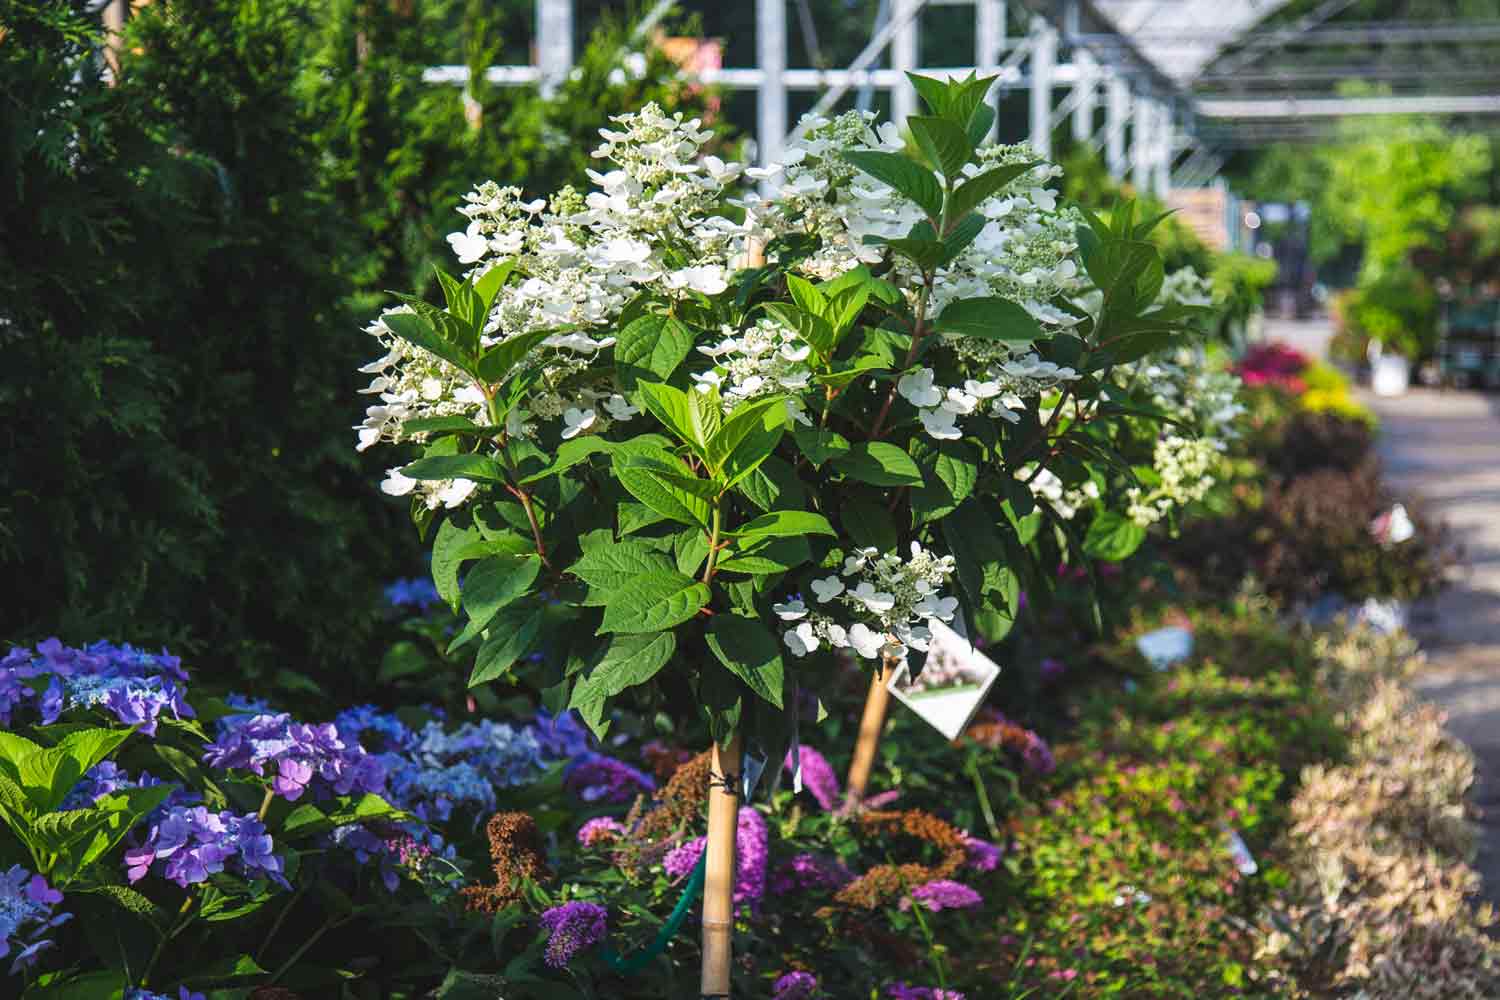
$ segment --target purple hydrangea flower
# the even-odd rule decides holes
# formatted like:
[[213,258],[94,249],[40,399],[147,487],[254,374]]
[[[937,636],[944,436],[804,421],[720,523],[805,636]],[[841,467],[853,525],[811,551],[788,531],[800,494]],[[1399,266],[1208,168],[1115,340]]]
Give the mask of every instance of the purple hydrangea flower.
[[[841,797],[839,781],[826,757],[813,748],[803,745],[798,748],[804,788],[812,794],[823,810],[832,811],[838,807]],[[793,770],[797,761],[789,750],[784,765],[786,769]]]
[[129,882],[137,882],[155,868],[159,874],[183,887],[206,881],[209,875],[229,869],[247,878],[266,877],[284,887],[288,885],[283,875],[283,859],[274,853],[272,838],[255,814],[236,815],[227,811],[214,813],[202,806],[172,808],[153,824],[144,843],[126,850],[124,857]]
[[375,706],[366,704],[347,709],[337,715],[334,720],[334,724],[342,739],[356,741],[366,750],[372,753],[399,751],[409,748],[416,738],[416,734],[393,713],[381,710]]
[[545,960],[550,967],[559,968],[566,967],[579,952],[601,941],[607,932],[607,910],[596,903],[573,901],[547,910],[540,917],[541,926],[550,932],[545,951]]
[[205,994],[191,991],[186,987],[181,985],[177,994],[161,994],[138,988],[127,989],[124,995],[124,1000],[206,1000]]
[[413,607],[424,613],[433,605],[441,600],[431,579],[426,577],[396,579],[386,586],[384,593],[388,603],[392,608]]
[[910,909],[914,901],[922,904],[932,911],[973,908],[982,905],[983,900],[979,893],[967,886],[952,880],[942,879],[929,882],[913,890],[910,897],[902,900],[900,907],[903,911]]
[[[120,722],[140,727],[143,734],[154,736],[161,713],[169,710],[178,719],[195,717],[194,711],[185,699],[186,674],[179,659],[167,653],[151,654],[127,645],[98,642],[84,648],[65,647],[57,638],[49,638],[32,649],[13,648],[0,662],[0,724],[11,725],[14,710],[27,702],[34,702],[42,723],[52,724],[68,709],[100,707],[113,714]],[[47,676],[49,682],[40,693],[24,681]]]
[[351,747],[341,740],[334,724],[311,725],[294,722],[288,714],[241,716],[220,720],[219,739],[207,746],[204,759],[211,767],[246,769],[263,776],[269,764],[277,770],[272,785],[274,792],[290,801],[298,800],[317,778],[317,791],[341,795],[384,792],[387,777],[380,760],[364,751],[357,743]]
[[854,875],[847,867],[835,859],[811,853],[800,853],[778,867],[772,876],[770,886],[773,894],[780,895],[799,890],[839,889],[853,880]]
[[809,972],[798,970],[784,974],[775,981],[773,988],[773,1000],[811,1000],[820,992],[817,978]]
[[[736,834],[736,876],[733,898],[734,904],[747,903],[756,904],[764,895],[766,886],[769,835],[765,820],[754,807],[744,806],[739,809]],[[700,836],[675,847],[663,859],[664,869],[671,878],[678,879],[687,876],[697,864],[706,844],[706,837]]]
[[600,842],[611,840],[624,832],[625,828],[621,822],[609,817],[596,817],[585,822],[580,828],[577,835],[577,842],[586,847],[591,847]]
[[970,867],[980,871],[992,871],[997,867],[1003,855],[1003,848],[986,841],[972,837],[967,837],[965,841],[966,857],[965,863]]
[[542,708],[535,715],[532,727],[544,756],[556,760],[570,760],[589,753],[593,745],[592,737],[576,712],[565,710],[555,717]]
[[45,936],[46,932],[71,919],[71,914],[53,912],[63,900],[62,893],[50,887],[44,878],[17,865],[0,872],[0,959],[11,956],[13,949],[17,949],[9,970],[12,975],[34,964],[40,952],[53,946],[53,942]]
[[565,786],[577,794],[586,802],[622,803],[632,801],[639,793],[653,791],[656,786],[653,779],[639,770],[615,759],[591,752],[574,761],[566,771]]

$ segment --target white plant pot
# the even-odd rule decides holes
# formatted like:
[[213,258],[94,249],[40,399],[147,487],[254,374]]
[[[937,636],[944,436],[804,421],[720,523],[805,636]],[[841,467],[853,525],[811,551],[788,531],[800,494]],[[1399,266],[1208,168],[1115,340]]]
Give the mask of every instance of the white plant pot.
[[1391,397],[1403,395],[1408,389],[1410,384],[1411,367],[1409,360],[1398,355],[1385,354],[1375,359],[1372,366],[1372,389],[1379,396]]

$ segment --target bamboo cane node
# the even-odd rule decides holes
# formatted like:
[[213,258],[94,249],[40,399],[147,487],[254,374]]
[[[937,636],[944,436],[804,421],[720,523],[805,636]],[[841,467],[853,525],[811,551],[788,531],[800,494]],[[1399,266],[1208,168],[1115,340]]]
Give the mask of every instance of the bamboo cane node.
[[733,920],[723,920],[704,917],[701,921],[703,927],[711,929],[728,929],[733,927]]

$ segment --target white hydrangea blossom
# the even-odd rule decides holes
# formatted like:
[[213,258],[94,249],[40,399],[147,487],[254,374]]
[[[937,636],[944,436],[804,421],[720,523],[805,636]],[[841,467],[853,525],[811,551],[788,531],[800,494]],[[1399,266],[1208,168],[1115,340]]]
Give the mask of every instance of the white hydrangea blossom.
[[[897,392],[918,410],[918,415],[928,435],[941,440],[961,438],[962,434],[957,422],[959,417],[978,414],[1017,423],[1026,398],[1040,396],[1082,376],[1073,369],[1040,359],[1035,353],[1009,357],[1001,344],[972,339],[958,346],[958,355],[983,366],[977,378],[966,379],[962,387],[944,387],[936,384],[933,369],[924,368],[901,377],[897,384]],[[979,342],[990,347],[968,349]]]
[[[594,189],[582,195],[566,187],[551,200],[525,200],[519,188],[486,183],[467,194],[459,211],[469,220],[466,229],[447,238],[461,264],[470,266],[467,277],[476,277],[504,260],[515,260],[521,278],[507,283],[490,312],[482,339],[484,348],[535,331],[558,330],[535,349],[530,360],[542,363],[542,378],[520,409],[533,418],[555,422],[565,438],[603,429],[609,420],[623,420],[635,415],[604,368],[593,383],[578,385],[578,374],[589,369],[596,354],[613,346],[614,337],[597,338],[584,331],[607,325],[643,290],[669,298],[724,292],[733,266],[744,257],[748,230],[719,213],[724,191],[741,177],[742,166],[699,154],[711,134],[696,120],[668,114],[650,103],[638,112],[615,117],[594,155],[613,166],[604,172],[589,171]],[[457,370],[422,350],[400,342],[378,321],[370,330],[381,342],[387,356],[362,370],[377,376],[367,391],[382,396],[358,430],[361,449],[380,440],[402,441],[401,424],[416,417],[478,414],[484,395]],[[511,434],[532,434],[536,429],[517,412],[506,426]]]
[[908,560],[893,552],[883,553],[874,548],[855,549],[845,560],[841,571],[812,581],[812,607],[803,596],[772,607],[786,625],[783,641],[794,656],[803,657],[824,645],[837,649],[851,649],[864,659],[903,658],[909,648],[926,650],[931,638],[929,620],[952,621],[959,605],[956,598],[942,595],[941,589],[955,572],[953,556],[936,556],[913,540]]
[[1127,492],[1128,507],[1127,516],[1139,526],[1148,527],[1167,516],[1175,508],[1202,499],[1215,482],[1212,474],[1220,458],[1220,443],[1212,439],[1193,439],[1169,434],[1159,439],[1154,448],[1153,469],[1160,482],[1148,492],[1139,487],[1133,487]]
[[1189,266],[1181,268],[1166,275],[1157,299],[1159,304],[1171,304],[1206,307],[1213,303],[1213,288],[1210,280],[1198,274],[1194,268]]
[[1180,424],[1195,429],[1200,435],[1229,440],[1239,434],[1235,421],[1247,409],[1238,401],[1243,382],[1230,371],[1213,369],[1201,348],[1184,347],[1170,353],[1154,356],[1144,360],[1133,378],[1150,387],[1152,403]]
[[1063,520],[1072,520],[1080,510],[1098,500],[1101,494],[1098,484],[1090,479],[1078,486],[1069,488],[1052,472],[1044,468],[1037,472],[1034,464],[1022,468],[1014,474],[1017,479],[1027,483],[1034,497],[1050,506]]
[[[693,375],[699,390],[706,393],[715,388],[720,390],[725,411],[729,411],[744,401],[771,394],[802,391],[812,385],[814,372],[808,363],[812,349],[795,331],[773,318],[765,316],[737,335],[733,327],[721,328],[722,338],[715,344],[699,346],[696,351],[714,360],[714,368]],[[811,422],[804,414],[800,399],[789,399],[790,416],[809,427]]]

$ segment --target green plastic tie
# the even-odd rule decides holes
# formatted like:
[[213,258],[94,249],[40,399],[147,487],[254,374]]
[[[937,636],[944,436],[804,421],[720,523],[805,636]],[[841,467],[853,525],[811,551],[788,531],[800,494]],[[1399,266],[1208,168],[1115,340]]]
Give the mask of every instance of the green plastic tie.
[[644,948],[628,957],[622,956],[607,945],[600,948],[600,955],[604,962],[616,972],[626,975],[634,975],[665,951],[667,945],[680,929],[692,905],[701,894],[705,879],[707,850],[705,846],[675,907],[654,939]]

